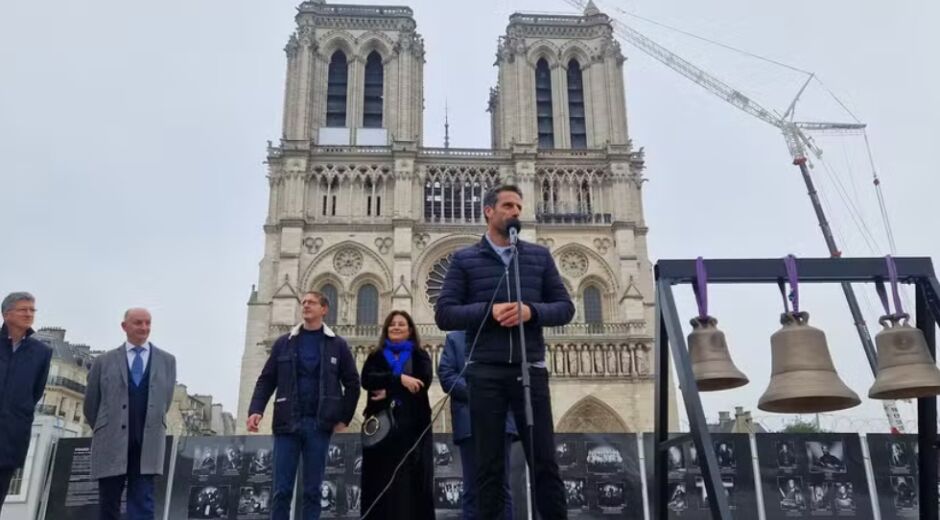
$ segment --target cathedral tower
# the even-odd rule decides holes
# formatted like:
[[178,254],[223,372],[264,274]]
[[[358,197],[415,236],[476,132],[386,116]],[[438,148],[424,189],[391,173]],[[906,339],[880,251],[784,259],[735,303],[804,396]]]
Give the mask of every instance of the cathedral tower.
[[[561,16],[514,14],[498,46],[499,79],[490,99],[493,134],[492,149],[427,148],[421,145],[424,47],[409,7],[328,4],[309,0],[298,8],[296,32],[288,40],[283,136],[268,149],[269,209],[264,227],[265,243],[258,284],[250,294],[238,413],[244,419],[253,386],[275,338],[299,320],[299,294],[310,289],[322,291],[332,302],[326,322],[349,341],[360,367],[369,349],[377,343],[381,320],[393,308],[411,312],[425,347],[438,360],[444,335],[434,324],[433,307],[452,252],[479,241],[485,229],[482,202],[486,190],[503,183],[517,183],[524,192],[523,238],[550,249],[578,311],[572,324],[546,330],[547,362],[552,375],[553,411],[557,431],[651,431],[653,402],[652,325],[653,289],[642,206],[644,157],[628,140],[621,54],[607,17],[590,5],[583,15]],[[443,394],[436,383],[431,389],[432,404],[439,406]],[[436,426],[440,432],[450,429],[446,412]],[[270,412],[261,426],[269,429]]]

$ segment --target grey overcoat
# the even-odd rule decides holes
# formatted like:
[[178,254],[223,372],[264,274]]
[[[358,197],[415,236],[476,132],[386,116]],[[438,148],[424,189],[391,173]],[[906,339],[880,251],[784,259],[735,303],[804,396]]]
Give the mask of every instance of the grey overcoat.
[[[96,479],[127,474],[128,463],[129,424],[128,417],[128,364],[126,350],[123,345],[96,357],[89,374],[84,405],[84,415],[93,431],[91,463],[91,478]],[[162,474],[165,451],[166,415],[172,401],[176,379],[176,362],[172,355],[157,348],[152,343],[149,358],[150,371],[148,405],[143,433],[143,442],[140,465],[141,474]]]

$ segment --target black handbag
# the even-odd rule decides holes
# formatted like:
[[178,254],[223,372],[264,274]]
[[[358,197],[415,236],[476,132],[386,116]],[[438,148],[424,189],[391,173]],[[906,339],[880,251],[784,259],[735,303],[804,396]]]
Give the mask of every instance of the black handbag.
[[392,401],[389,407],[381,410],[364,421],[361,432],[361,440],[363,449],[368,449],[380,446],[391,436],[396,427],[396,421],[394,415],[395,402]]
[[[394,415],[396,406],[396,402],[393,398],[388,407],[383,409],[371,416],[367,417],[362,426],[361,436],[362,449],[369,449],[387,444],[387,440],[395,434],[397,427],[396,419]],[[411,374],[413,365],[413,359],[408,359],[405,365],[403,373]],[[387,398],[392,399],[389,395]]]

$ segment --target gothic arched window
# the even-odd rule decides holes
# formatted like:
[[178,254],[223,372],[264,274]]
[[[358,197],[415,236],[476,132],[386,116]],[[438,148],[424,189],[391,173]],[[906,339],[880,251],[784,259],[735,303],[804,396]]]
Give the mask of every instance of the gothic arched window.
[[381,181],[375,182],[371,179],[366,179],[363,185],[363,191],[365,196],[366,208],[366,216],[381,216],[381,202],[383,190],[383,185]]
[[374,51],[368,55],[365,67],[364,90],[363,119],[363,127],[368,128],[381,128],[383,120],[383,97],[384,73],[382,59],[378,52]]
[[342,51],[338,50],[331,56],[328,72],[327,104],[326,113],[326,127],[346,127],[347,94],[348,72],[346,55]]
[[338,316],[339,306],[338,292],[336,288],[333,284],[328,283],[322,286],[319,291],[327,298],[329,302],[328,313],[324,319],[327,324],[332,325],[336,325]]
[[595,286],[588,286],[583,293],[583,302],[585,323],[592,325],[599,325],[603,323],[603,310],[600,290]]
[[323,216],[336,216],[337,198],[337,194],[339,191],[339,178],[334,178],[330,181],[324,178],[320,183],[320,187],[322,194],[322,201],[321,212]]
[[567,73],[568,107],[570,128],[571,148],[575,149],[587,147],[586,129],[586,120],[584,102],[584,95],[581,66],[575,58],[568,62]]
[[375,286],[371,284],[365,284],[358,290],[357,297],[357,304],[356,325],[373,325],[378,324],[378,292]]
[[552,96],[551,71],[546,60],[542,58],[537,63],[535,72],[538,143],[538,148],[554,148],[553,118],[552,111]]

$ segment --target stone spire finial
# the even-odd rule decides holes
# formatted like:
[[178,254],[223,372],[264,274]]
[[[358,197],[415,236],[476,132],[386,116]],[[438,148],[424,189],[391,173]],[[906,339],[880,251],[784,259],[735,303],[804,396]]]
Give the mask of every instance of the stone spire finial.
[[584,11],[584,16],[592,16],[596,15],[601,14],[600,10],[597,7],[592,0],[588,0],[587,4]]
[[450,141],[449,136],[449,126],[448,105],[445,99],[445,119],[444,126],[445,130],[444,143],[444,148],[449,150],[449,145]]

